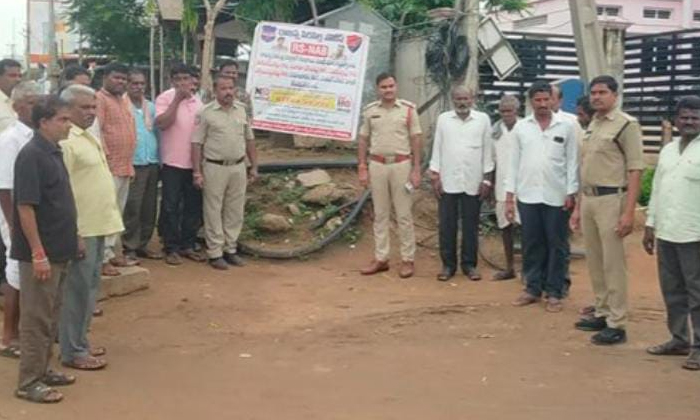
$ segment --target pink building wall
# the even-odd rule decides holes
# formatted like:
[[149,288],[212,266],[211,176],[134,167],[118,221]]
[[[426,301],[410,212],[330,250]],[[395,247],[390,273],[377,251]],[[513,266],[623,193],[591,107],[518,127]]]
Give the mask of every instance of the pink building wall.
[[[694,13],[700,14],[700,0],[597,0],[597,6],[617,6],[621,8],[617,19],[621,18],[630,21],[632,25],[628,30],[628,34],[638,34],[653,33],[693,28],[700,28],[700,20],[694,20]],[[521,16],[517,14],[499,14],[495,17],[501,29],[507,31],[520,31],[572,35],[571,16],[568,0],[535,0],[530,2],[532,7]],[[653,19],[644,17],[644,12],[646,8],[662,9],[671,11],[670,19]],[[524,23],[529,19],[536,24],[528,27],[519,27],[517,21]],[[546,16],[546,23],[541,22],[542,16]]]

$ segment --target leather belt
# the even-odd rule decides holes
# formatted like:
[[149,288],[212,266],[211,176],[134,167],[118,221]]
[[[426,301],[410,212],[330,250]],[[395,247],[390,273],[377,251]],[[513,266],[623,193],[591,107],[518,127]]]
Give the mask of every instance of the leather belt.
[[370,160],[380,163],[385,164],[390,164],[403,162],[411,159],[411,155],[404,155],[400,154],[390,155],[380,155],[370,154],[369,156]]
[[595,186],[592,187],[584,187],[582,191],[585,196],[603,196],[616,194],[626,192],[628,187],[613,187]]
[[232,166],[237,165],[243,162],[245,158],[245,155],[237,160],[217,160],[213,159],[205,158],[205,161],[211,163],[218,165],[225,166]]

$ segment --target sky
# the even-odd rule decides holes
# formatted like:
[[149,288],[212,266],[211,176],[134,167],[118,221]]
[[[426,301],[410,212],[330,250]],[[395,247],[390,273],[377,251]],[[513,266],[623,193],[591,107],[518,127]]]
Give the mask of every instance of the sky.
[[[0,59],[10,55],[11,49],[9,44],[16,43],[15,50],[20,56],[24,57],[24,37],[26,22],[26,0],[0,0],[0,9],[3,11],[0,14]],[[13,20],[15,29],[13,33]]]

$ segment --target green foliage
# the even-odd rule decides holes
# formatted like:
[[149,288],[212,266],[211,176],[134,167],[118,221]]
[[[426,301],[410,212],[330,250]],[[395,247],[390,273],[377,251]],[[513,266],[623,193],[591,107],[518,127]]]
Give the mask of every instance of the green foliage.
[[130,63],[147,61],[149,48],[149,31],[147,7],[148,3],[141,0],[112,0],[108,2],[103,0],[69,0],[67,16],[69,23],[72,27],[80,27],[82,33],[89,44],[91,53],[112,56],[119,60]]
[[642,174],[641,183],[641,190],[638,202],[641,206],[647,206],[651,197],[652,188],[655,169],[653,168],[646,168]]
[[199,18],[198,7],[202,5],[200,0],[183,0],[183,10],[180,25],[181,34],[186,35],[194,33],[197,29],[199,24]]

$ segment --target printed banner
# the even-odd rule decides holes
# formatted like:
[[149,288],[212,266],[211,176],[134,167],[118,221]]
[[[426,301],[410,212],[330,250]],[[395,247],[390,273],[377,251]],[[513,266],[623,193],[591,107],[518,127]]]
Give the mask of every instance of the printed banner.
[[254,113],[252,124],[253,128],[301,135],[350,141],[355,138],[361,112],[363,87],[369,42],[369,38],[363,34],[335,29],[270,22],[261,22],[256,27],[248,72],[246,89],[252,101]]

